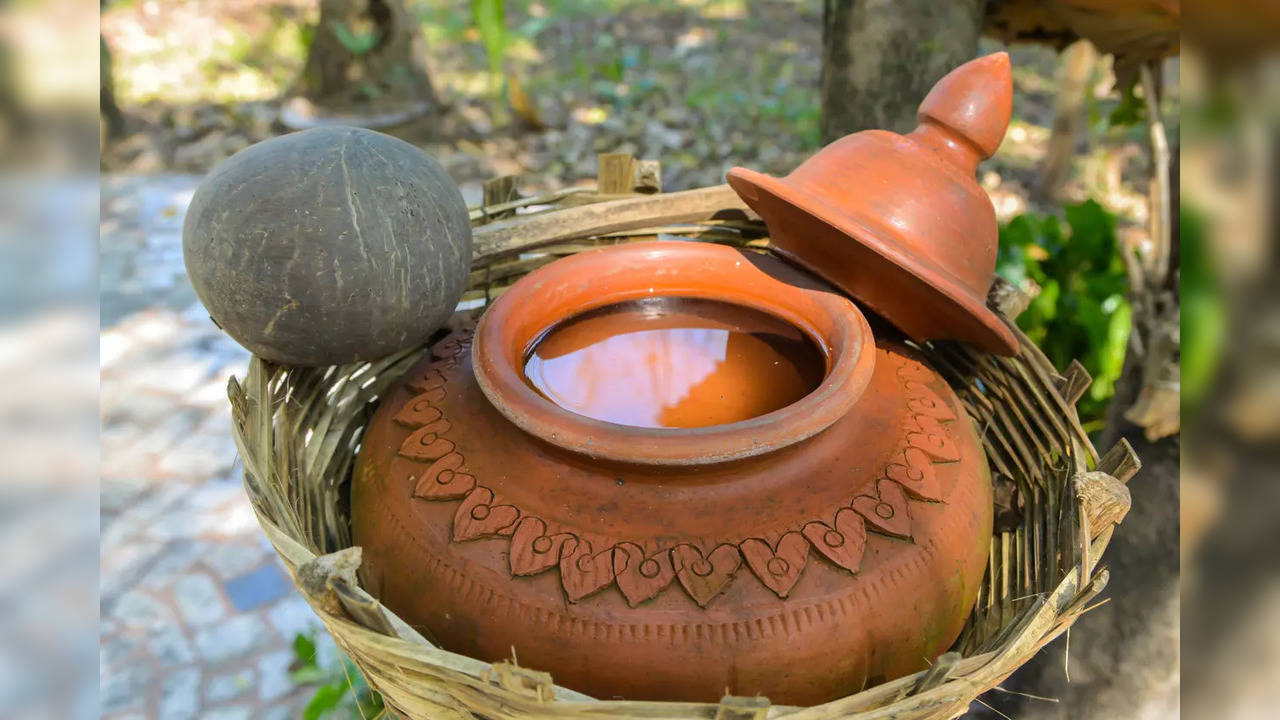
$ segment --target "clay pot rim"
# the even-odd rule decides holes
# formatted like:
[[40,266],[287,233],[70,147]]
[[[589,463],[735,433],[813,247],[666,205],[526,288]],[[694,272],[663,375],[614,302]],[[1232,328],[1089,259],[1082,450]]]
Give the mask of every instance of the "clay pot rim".
[[[760,193],[768,193],[785,205],[788,212],[809,216],[828,226],[851,242],[860,244],[885,261],[906,272],[920,282],[914,290],[928,295],[920,298],[920,302],[951,306],[960,311],[954,316],[971,321],[954,329],[950,337],[970,342],[982,350],[1006,356],[1016,353],[1019,346],[1016,336],[999,316],[987,306],[986,297],[979,297],[964,283],[931,259],[907,250],[905,244],[892,238],[885,238],[819,196],[793,187],[786,180],[742,167],[734,167],[728,171],[726,179],[732,188],[750,204],[754,204]],[[854,297],[860,297],[859,288],[840,281],[838,268],[814,267],[802,257],[792,257],[796,261]],[[886,318],[894,322],[891,314]]]
[[[870,382],[875,360],[874,338],[867,320],[848,298],[828,290],[785,282],[757,267],[750,254],[728,246],[686,241],[647,241],[586,251],[553,262],[523,277],[494,301],[477,325],[472,351],[473,370],[479,386],[493,407],[521,429],[555,446],[594,458],[639,465],[686,466],[732,462],[776,451],[816,435],[849,412]],[[521,364],[530,343],[556,323],[578,313],[614,303],[654,296],[700,297],[752,307],[784,319],[817,341],[827,354],[828,369],[822,382],[809,394],[784,408],[736,423],[688,429],[643,428],[600,421],[565,410],[525,384]],[[814,280],[792,270],[801,282]],[[719,287],[707,287],[713,278],[722,281]]]

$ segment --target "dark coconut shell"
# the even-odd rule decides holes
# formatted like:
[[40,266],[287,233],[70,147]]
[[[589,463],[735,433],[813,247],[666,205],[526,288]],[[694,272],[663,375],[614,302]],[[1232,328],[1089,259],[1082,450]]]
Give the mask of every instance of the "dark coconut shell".
[[242,345],[263,358],[285,364],[310,366],[329,365],[377,358],[426,340],[452,313],[466,285],[471,256],[471,225],[463,197],[442,167],[419,148],[391,136],[359,128],[330,127],[284,135],[246,148],[215,168],[196,190],[183,227],[184,262],[196,292],[215,322]]

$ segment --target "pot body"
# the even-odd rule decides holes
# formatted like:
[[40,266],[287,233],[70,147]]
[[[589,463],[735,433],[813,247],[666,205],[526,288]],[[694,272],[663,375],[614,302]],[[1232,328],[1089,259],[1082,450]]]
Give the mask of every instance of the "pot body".
[[474,325],[464,323],[389,391],[365,434],[351,496],[354,538],[364,549],[364,583],[383,603],[448,649],[491,662],[516,655],[523,666],[549,671],[556,682],[602,698],[715,701],[725,693],[768,696],[775,703],[813,705],[922,668],[955,641],[976,596],[991,534],[991,485],[985,459],[971,423],[951,389],[907,346],[884,340],[861,350],[875,359],[853,407],[821,431],[768,452],[722,462],[656,464],[591,457],[555,437],[519,428],[482,389],[472,362]]

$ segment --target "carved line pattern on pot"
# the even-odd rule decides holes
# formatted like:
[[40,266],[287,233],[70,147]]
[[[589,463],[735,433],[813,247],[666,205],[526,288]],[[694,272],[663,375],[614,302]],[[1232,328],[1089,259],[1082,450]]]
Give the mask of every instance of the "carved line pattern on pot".
[[[832,618],[866,618],[866,607],[876,607],[888,597],[896,597],[893,587],[907,578],[932,569],[937,550],[937,537],[963,535],[977,530],[972,518],[960,513],[946,513],[941,518],[944,525],[902,564],[879,573],[870,582],[859,584],[853,594],[818,600],[806,605],[790,605],[779,613],[725,623],[614,623],[569,616],[562,605],[551,608],[532,605],[505,594],[480,580],[478,575],[464,571],[446,561],[442,555],[416,539],[412,543],[418,562],[431,576],[439,578],[470,606],[487,608],[492,613],[511,613],[555,635],[588,637],[601,642],[634,642],[659,640],[686,646],[695,641],[728,644],[774,637],[780,634],[785,638],[791,638],[816,628],[829,632]],[[415,538],[399,513],[406,508],[383,493],[379,497],[384,511],[379,515],[392,523],[397,537]],[[965,494],[974,493],[976,486],[965,483],[957,486],[957,491]],[[970,498],[951,496],[964,505]],[[959,522],[967,525],[961,532],[954,529]]]
[[[586,636],[598,641],[646,641],[658,639],[685,644],[704,641],[725,644],[772,637],[780,634],[788,638],[817,626],[827,630],[831,618],[854,616],[864,618],[866,613],[855,605],[856,601],[849,595],[820,600],[807,605],[794,606],[775,614],[727,623],[636,623],[616,624],[568,616],[560,606],[554,609],[530,605],[503,594],[445,561],[439,553],[429,552],[422,544],[415,543],[419,562],[431,574],[439,577],[469,603],[488,607],[494,612],[513,613],[553,634]],[[910,566],[896,568],[855,591],[863,598],[862,606],[881,601],[892,592],[892,586],[905,577],[924,572],[937,552],[936,539],[932,538],[909,560]],[[385,515],[402,537],[413,537],[397,512],[402,509],[387,502],[387,496],[383,496]],[[950,524],[962,520],[955,514],[949,514],[944,521]]]
[[[855,591],[861,602],[848,595],[819,600],[806,605],[793,605],[775,614],[727,623],[670,623],[616,624],[566,615],[562,605],[553,609],[526,604],[482,582],[475,575],[464,571],[445,561],[443,556],[417,540],[413,542],[418,561],[430,574],[456,590],[456,596],[475,606],[484,606],[496,613],[512,613],[554,634],[585,636],[597,641],[648,641],[658,639],[687,645],[694,640],[725,644],[772,637],[780,634],[788,639],[817,626],[828,631],[831,618],[854,616],[865,619],[867,607],[874,607],[894,595],[893,587],[908,577],[928,571],[933,565],[937,550],[937,537],[963,535],[978,530],[972,518],[960,513],[945,513],[941,518],[943,525],[902,565],[885,569],[868,582],[858,585]],[[398,537],[414,538],[400,514],[405,506],[390,502],[390,496],[380,495],[384,516],[393,524]],[[977,488],[972,484],[964,483],[957,486],[957,492],[971,495]],[[951,496],[963,505],[971,498]],[[957,523],[967,524],[965,530],[954,530]]]
[[406,384],[416,394],[393,416],[396,423],[413,430],[401,445],[399,455],[426,468],[408,479],[414,484],[413,497],[426,501],[460,501],[453,518],[452,541],[465,542],[488,537],[510,537],[509,568],[514,576],[538,574],[558,565],[562,589],[573,603],[615,584],[632,607],[655,597],[674,582],[697,604],[706,608],[733,580],[744,565],[770,591],[785,599],[802,575],[811,548],[826,561],[853,574],[859,570],[868,531],[912,542],[908,498],[924,502],[942,502],[934,465],[959,461],[959,452],[947,427],[957,415],[928,384],[933,378],[916,360],[894,356],[895,372],[905,389],[909,416],[901,451],[881,470],[873,493],[856,496],[846,505],[833,508],[828,521],[814,519],[783,533],[775,545],[760,537],[747,538],[736,544],[721,544],[708,550],[685,543],[647,555],[640,544],[614,538],[584,537],[575,532],[548,531],[547,522],[507,503],[465,471],[465,458],[446,434],[452,427],[436,404],[445,397],[445,370],[454,369],[470,348],[476,322],[469,321],[430,348],[434,361]]

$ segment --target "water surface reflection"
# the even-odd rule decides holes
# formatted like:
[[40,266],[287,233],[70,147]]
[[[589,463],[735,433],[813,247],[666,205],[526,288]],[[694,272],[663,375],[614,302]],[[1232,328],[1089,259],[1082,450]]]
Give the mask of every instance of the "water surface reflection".
[[816,388],[824,376],[825,358],[813,341],[789,323],[764,312],[723,302],[683,298],[652,298],[604,307],[574,317],[552,328],[537,342],[525,362],[525,381],[557,405],[591,418],[625,425],[654,428],[687,428],[732,423],[761,415],[791,404]]

